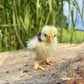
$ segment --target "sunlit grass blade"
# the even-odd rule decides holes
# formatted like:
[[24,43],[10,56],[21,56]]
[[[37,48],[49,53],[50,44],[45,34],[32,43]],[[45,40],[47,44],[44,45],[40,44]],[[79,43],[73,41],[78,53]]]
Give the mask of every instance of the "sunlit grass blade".
[[27,28],[26,28],[24,23],[20,15],[20,20],[22,24],[22,25],[24,28],[27,35],[28,35],[28,33]]
[[14,27],[16,34],[17,37],[20,44],[23,48],[25,48],[24,45],[21,40],[18,32],[16,23],[15,16],[15,11],[13,11],[13,19]]
[[3,50],[2,43],[2,38],[0,34],[0,52],[4,51]]
[[17,37],[20,44],[23,48],[25,48],[19,36],[17,29],[15,18],[15,14],[13,14],[13,18],[15,27],[14,27],[16,34]]

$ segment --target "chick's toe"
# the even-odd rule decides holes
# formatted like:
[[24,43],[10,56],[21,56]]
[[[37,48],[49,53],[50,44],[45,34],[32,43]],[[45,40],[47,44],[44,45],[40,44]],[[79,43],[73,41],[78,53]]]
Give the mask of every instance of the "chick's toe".
[[53,65],[51,63],[53,62],[51,61],[46,59],[46,60],[43,61],[43,64]]
[[34,69],[38,70],[36,69],[41,69],[42,71],[46,71],[45,70],[41,65],[40,66],[38,62],[35,62],[35,63]]

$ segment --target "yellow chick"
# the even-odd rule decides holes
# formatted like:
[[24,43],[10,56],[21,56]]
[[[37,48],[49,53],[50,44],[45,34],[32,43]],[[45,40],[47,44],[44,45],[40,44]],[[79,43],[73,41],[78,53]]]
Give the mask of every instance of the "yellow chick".
[[47,26],[49,25],[45,26],[44,26],[41,31],[40,34],[35,36],[28,41],[27,46],[29,48],[31,57],[33,60],[35,65],[34,68],[37,69],[39,68],[43,70],[44,71],[45,70],[39,63],[39,61],[44,61],[45,63],[50,65],[50,61],[48,61],[48,59],[49,57],[54,55],[56,51],[57,47],[57,38],[56,34],[57,36],[57,31],[56,27],[52,26]]

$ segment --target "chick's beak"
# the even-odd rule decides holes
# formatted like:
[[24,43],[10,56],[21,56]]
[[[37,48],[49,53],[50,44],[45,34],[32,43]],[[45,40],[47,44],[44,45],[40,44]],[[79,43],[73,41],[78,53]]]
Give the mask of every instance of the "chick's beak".
[[52,42],[53,38],[51,35],[48,39],[51,43]]

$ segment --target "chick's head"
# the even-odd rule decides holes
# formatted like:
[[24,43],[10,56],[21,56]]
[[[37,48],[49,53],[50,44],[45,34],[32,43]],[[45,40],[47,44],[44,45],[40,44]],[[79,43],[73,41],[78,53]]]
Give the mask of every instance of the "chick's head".
[[50,42],[54,41],[57,37],[56,38],[57,32],[57,31],[56,27],[52,26],[44,26],[41,31],[41,38],[43,41]]

